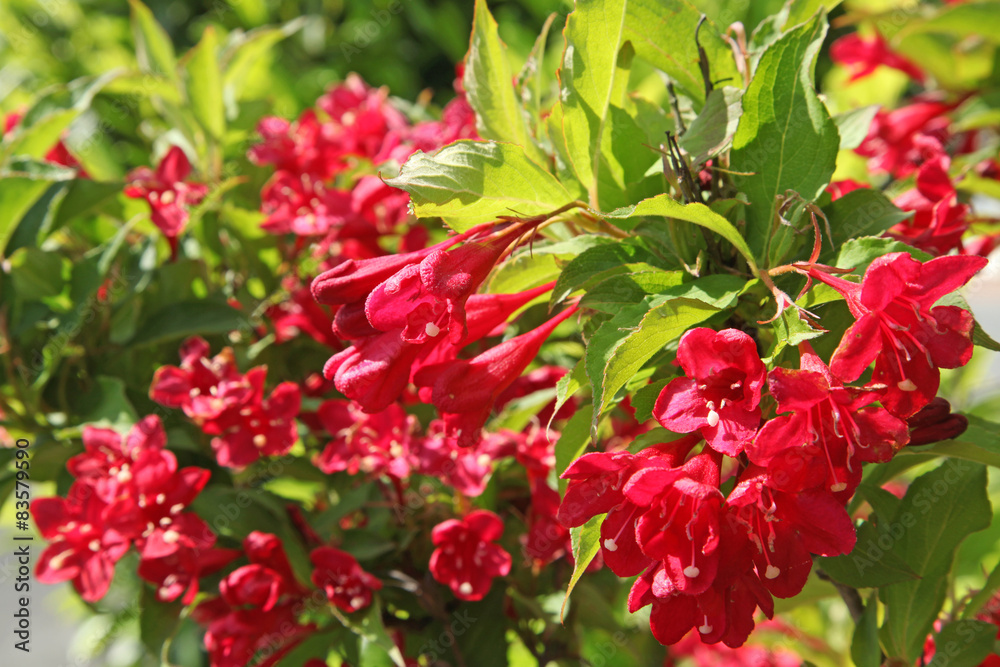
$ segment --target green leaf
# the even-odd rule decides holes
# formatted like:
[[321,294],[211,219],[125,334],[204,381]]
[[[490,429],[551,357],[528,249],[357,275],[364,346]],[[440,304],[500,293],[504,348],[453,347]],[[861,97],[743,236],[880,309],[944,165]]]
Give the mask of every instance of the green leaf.
[[476,0],[471,38],[463,82],[469,104],[476,111],[477,130],[482,138],[513,143],[524,147],[527,155],[537,164],[546,164],[546,157],[533,141],[525,121],[525,113],[517,97],[506,46],[499,38],[496,22],[489,11],[485,0]]
[[6,246],[23,218],[33,205],[48,189],[53,182],[68,181],[75,177],[75,170],[62,168],[48,169],[34,168],[39,165],[20,162],[14,165],[15,171],[0,171],[0,249],[4,249],[3,255],[7,254]]
[[613,220],[628,220],[645,216],[657,216],[687,221],[704,227],[718,234],[728,241],[743,255],[754,274],[757,274],[757,267],[752,254],[745,240],[729,221],[703,204],[698,203],[682,204],[665,193],[645,200],[634,205],[621,208],[606,214],[601,214],[606,218]]
[[702,110],[679,139],[679,144],[691,157],[693,163],[698,165],[728,148],[736,131],[742,111],[742,89],[730,86],[715,89],[710,93]]
[[56,296],[62,292],[65,282],[63,267],[65,260],[59,253],[46,252],[34,247],[24,247],[13,253],[10,259],[12,271],[11,278],[18,295],[22,300],[40,300],[44,298]]
[[836,126],[813,88],[814,61],[827,31],[826,17],[822,13],[810,22],[787,33],[766,51],[743,98],[743,115],[733,141],[731,169],[753,175],[736,177],[736,187],[748,197],[746,237],[755,256],[764,257],[768,246],[776,207],[776,197],[792,190],[808,201],[817,197],[827,185],[834,170],[840,141]]
[[177,66],[175,53],[169,36],[166,32],[156,21],[149,9],[139,0],[128,0],[131,7],[131,18],[132,30],[136,46],[136,51],[140,66],[147,71],[160,74],[177,84]]
[[164,342],[192,335],[221,334],[249,326],[246,315],[223,302],[200,300],[170,304],[149,316],[129,343],[132,347]]
[[920,33],[934,33],[945,34],[961,38],[970,37],[987,40],[1000,44],[1000,17],[993,2],[972,2],[947,7],[935,16],[923,21],[917,20],[911,21],[894,36],[896,41]]
[[850,652],[853,661],[856,667],[880,667],[882,655],[878,637],[878,609],[877,592],[873,592],[869,599],[864,611],[854,630]]
[[995,340],[984,330],[977,320],[974,324],[972,336],[972,340],[975,345],[994,351],[1000,351],[1000,342]]
[[635,419],[641,423],[651,419],[655,403],[663,389],[671,380],[671,378],[665,378],[651,383],[642,387],[632,396],[630,401],[631,405],[635,411]]
[[402,654],[389,635],[383,623],[380,598],[375,596],[370,606],[365,610],[347,617],[341,614],[337,614],[348,627],[365,641],[376,645],[386,652],[397,667],[406,667]]
[[896,539],[892,530],[903,530],[903,525],[893,526],[886,521],[886,528],[879,530],[866,520],[857,528],[857,542],[854,549],[848,554],[830,558],[818,557],[817,562],[820,568],[834,580],[842,584],[856,588],[873,588],[915,579],[919,577],[902,557],[896,554],[892,549]]
[[556,306],[574,292],[588,287],[615,274],[631,274],[632,268],[628,265],[633,264],[654,262],[658,259],[635,240],[630,239],[613,244],[596,246],[583,252],[567,264],[559,276],[550,298],[550,307]]
[[184,606],[180,599],[170,603],[163,602],[158,599],[154,588],[143,586],[141,593],[141,607],[135,611],[138,617],[141,641],[151,656],[159,656],[165,643],[176,633]]
[[[590,424],[592,420],[593,406],[588,404],[579,408],[562,429],[559,439],[554,448],[557,472],[560,476],[575,459],[582,455],[591,442]],[[564,494],[568,482],[560,477],[559,482],[559,491]],[[577,365],[582,368],[582,363]]]
[[119,378],[106,376],[99,376],[95,378],[96,384],[80,397],[78,402],[74,404],[74,409],[81,417],[78,423],[88,423],[101,422],[119,429],[126,429],[139,420],[138,414],[126,395],[126,387],[124,381]]
[[745,281],[735,276],[713,275],[671,289],[654,298],[651,309],[644,304],[624,309],[610,320],[602,324],[586,348],[586,367],[594,392],[595,411],[592,421],[592,433],[596,431],[597,422],[611,404],[617,394],[645,363],[692,326],[703,321],[734,302]]
[[967,429],[955,440],[939,442],[931,445],[914,447],[905,449],[901,453],[916,455],[930,453],[962,459],[995,467],[1000,469],[1000,424],[995,423],[970,414],[967,418],[969,422]]
[[455,230],[464,231],[478,224],[494,220],[501,215],[528,216],[551,212],[573,200],[565,189],[551,174],[527,157],[523,147],[504,143],[473,141],[459,141],[441,149],[433,155],[417,152],[406,161],[397,177],[384,180],[388,185],[402,189],[411,195],[413,210],[417,217],[442,217]]
[[851,150],[856,148],[860,145],[867,135],[872,122],[879,108],[879,105],[869,105],[836,115],[833,119],[837,127],[840,138],[839,149],[844,150]]
[[685,274],[681,271],[668,271],[652,267],[640,268],[636,265],[630,265],[637,268],[626,273],[612,276],[602,281],[586,293],[579,303],[580,307],[588,308],[610,314],[614,314],[626,306],[640,302],[647,296],[662,293],[681,284]]
[[986,622],[973,620],[962,620],[946,624],[935,636],[935,655],[927,667],[977,667],[992,651],[997,632],[997,626]]
[[42,159],[57,143],[64,132],[74,120],[89,107],[95,95],[116,78],[122,74],[124,70],[116,69],[98,77],[82,77],[64,85],[55,86],[39,97],[25,113],[16,128],[6,135],[0,143],[0,161],[5,162],[13,157]]
[[549,244],[539,243],[517,252],[492,273],[486,292],[491,293],[510,293],[522,291],[557,279],[561,273],[563,263],[568,262],[592,247],[617,243],[614,239],[607,236],[592,234],[584,234],[567,240]]
[[[507,667],[508,663],[507,649],[508,643],[506,638],[507,624],[504,610],[508,597],[500,581],[496,581],[485,598],[481,601],[463,603],[449,619],[449,627],[458,639],[457,643],[468,664],[485,667]],[[450,652],[442,646],[443,641],[437,644],[444,653],[435,657],[445,662]],[[431,664],[441,664],[432,658]]]
[[537,127],[541,125],[542,105],[543,98],[546,92],[546,79],[543,66],[549,32],[557,14],[553,13],[546,20],[539,35],[526,59],[524,64],[517,77],[517,88],[519,92],[522,105],[529,117]]
[[245,82],[253,70],[254,65],[264,57],[279,42],[299,31],[308,23],[309,17],[301,16],[286,23],[279,27],[267,27],[257,28],[237,37],[232,34],[220,59],[224,70],[223,81],[227,95],[236,100],[240,99],[246,89]]
[[[702,13],[693,3],[686,0],[629,0],[626,10],[626,39],[631,40],[639,57],[648,61],[664,72],[698,104],[705,100],[705,88],[699,64],[699,55],[695,38],[695,31]],[[729,45],[723,40],[714,24],[709,20],[701,27],[698,40],[705,51],[709,63],[711,80],[715,83],[727,82],[738,87],[743,83],[737,69]]]
[[[604,140],[608,132],[612,106],[622,107],[625,99],[633,49],[624,40],[626,0],[609,0],[605,2],[580,2],[568,17],[564,35],[566,44],[559,75],[562,89],[560,96],[562,145],[566,163],[587,192],[590,205],[600,209],[599,186],[602,157],[608,158]],[[624,184],[620,181],[607,184],[613,189],[624,192]],[[620,164],[610,165],[621,176]]]
[[606,515],[601,515],[591,518],[584,526],[575,527],[570,529],[572,551],[574,560],[574,570],[567,588],[560,615],[561,619],[565,614],[566,605],[575,586],[600,549],[600,527]]
[[957,459],[949,459],[936,469],[919,477],[910,485],[892,521],[903,528],[893,547],[893,552],[902,557],[921,578],[917,581],[898,583],[880,589],[880,595],[887,609],[880,635],[889,656],[911,662],[921,655],[924,640],[932,628],[946,597],[948,585],[947,575],[959,544],[970,534],[988,526],[993,512],[986,491],[986,467]]
[[223,101],[222,77],[217,56],[218,42],[214,26],[209,25],[204,31],[200,42],[188,53],[186,64],[188,98],[195,116],[207,133],[218,141],[225,134],[225,109]]
[[839,250],[843,251],[845,245],[853,238],[868,236],[876,236],[913,215],[912,212],[902,211],[880,192],[872,189],[859,189],[848,193],[832,202],[825,210],[833,236],[830,240],[830,249],[823,252],[820,259],[829,259]]

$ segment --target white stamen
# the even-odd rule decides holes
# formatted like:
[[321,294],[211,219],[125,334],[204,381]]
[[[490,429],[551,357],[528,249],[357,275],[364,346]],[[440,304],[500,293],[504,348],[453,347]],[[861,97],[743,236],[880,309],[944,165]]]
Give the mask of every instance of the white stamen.
[[697,578],[700,574],[700,569],[693,565],[686,567],[683,571],[684,575],[689,578]]
[[459,592],[464,595],[468,595],[472,593],[473,589],[471,583],[467,582],[463,582],[459,587]]
[[905,379],[897,383],[897,386],[900,390],[909,392],[910,391],[916,391],[917,387],[913,381],[909,379]]
[[168,544],[172,544],[177,542],[179,538],[179,534],[173,530],[167,530],[163,535],[163,541]]
[[609,551],[613,552],[617,550],[617,546],[614,539],[609,538],[604,541],[604,547]]
[[710,427],[714,427],[718,425],[720,418],[719,414],[714,410],[710,410],[707,416],[707,422]]
[[703,625],[698,628],[698,631],[702,634],[708,634],[714,630],[712,626],[708,624],[708,619],[706,615]]
[[100,549],[100,541],[96,539],[89,541],[88,546],[91,551],[96,552]]
[[775,579],[780,573],[780,569],[773,565],[769,564],[766,569],[765,576],[768,579]]
[[364,605],[365,599],[361,596],[355,596],[350,600],[350,604],[353,609],[358,609]]
[[844,482],[838,482],[831,485],[830,488],[831,491],[836,493],[844,490],[847,488],[847,484]]
[[253,444],[258,448],[262,447],[266,444],[267,440],[265,434],[258,434],[253,437]]
[[428,322],[425,326],[425,333],[432,338],[440,335],[441,329],[433,323]]

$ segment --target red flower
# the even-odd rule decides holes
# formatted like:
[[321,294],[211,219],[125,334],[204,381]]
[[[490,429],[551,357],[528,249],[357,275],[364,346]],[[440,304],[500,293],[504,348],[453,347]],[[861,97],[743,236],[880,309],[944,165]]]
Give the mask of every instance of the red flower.
[[382,589],[381,581],[362,569],[354,557],[349,553],[330,547],[316,547],[309,556],[315,568],[312,577],[313,583],[324,590],[330,601],[340,610],[350,613],[371,605],[373,592]]
[[886,233],[908,244],[935,255],[944,255],[952,250],[961,248],[961,240],[969,225],[968,216],[969,206],[957,203],[957,193],[948,174],[950,160],[943,154],[925,162],[917,169],[916,188],[903,193],[894,200],[895,204],[904,210],[915,212],[913,217],[894,226]]
[[408,477],[410,470],[410,451],[417,425],[414,417],[408,415],[395,403],[380,413],[366,414],[352,402],[341,400],[328,400],[319,407],[318,418],[325,429],[333,437],[317,460],[318,467],[327,474],[344,470],[353,475],[360,471],[373,476],[386,474],[400,480]]
[[677,362],[688,377],[674,379],[661,391],[652,414],[662,426],[675,432],[684,433],[699,430],[711,447],[730,456],[737,456],[758,430],[761,415],[759,406],[766,370],[758,355],[754,340],[740,330],[728,329],[718,332],[705,328],[695,328],[686,332],[678,343]]
[[456,438],[460,446],[471,446],[478,441],[480,429],[487,420],[497,398],[524,370],[536,357],[541,346],[556,327],[576,311],[576,307],[570,307],[538,328],[499,344],[469,360],[461,360],[424,366],[414,375],[414,383],[419,386],[432,388],[431,400],[448,426],[449,436]]
[[264,398],[264,385],[267,367],[256,367],[243,376],[236,369],[231,348],[227,348],[214,358],[208,359],[208,344],[202,339],[194,337],[187,340],[181,348],[182,363],[180,367],[165,366],[157,369],[150,390],[150,398],[165,405],[182,408],[206,433],[217,436],[211,441],[220,465],[240,469],[263,456],[283,455],[293,446],[298,436],[294,419],[298,414],[301,403],[301,390],[293,382],[284,382],[275,387],[268,397]]
[[674,589],[661,563],[651,567],[635,581],[629,595],[629,611],[633,613],[651,603],[650,627],[655,638],[664,645],[674,644],[692,629],[697,630],[699,639],[706,644],[721,642],[730,647],[739,647],[746,641],[754,626],[754,612],[759,607],[769,619],[773,614],[773,599],[755,573],[749,555],[748,542],[727,521],[720,524],[719,561],[725,566],[720,568],[710,588],[698,595],[686,595]]
[[689,595],[699,594],[707,590],[714,580],[719,564],[720,516],[724,497],[719,489],[721,456],[706,451],[692,458],[681,466],[673,467],[653,464],[638,470],[624,486],[624,496],[639,509],[640,515],[635,524],[636,541],[643,554],[650,559],[664,562],[663,571],[674,590]]
[[654,561],[643,553],[638,544],[635,524],[644,509],[626,497],[624,490],[631,478],[644,468],[654,466],[669,468],[678,466],[701,438],[696,436],[688,436],[672,442],[647,448],[634,455],[627,452],[605,452],[585,454],[571,463],[561,477],[570,480],[556,518],[566,527],[581,526],[596,515],[608,514],[601,526],[601,552],[606,563],[618,576],[635,576]]
[[176,256],[177,238],[183,230],[189,218],[188,207],[198,204],[208,192],[208,188],[203,184],[185,180],[191,171],[191,165],[184,151],[179,146],[173,146],[162,159],[155,172],[147,167],[140,167],[132,171],[127,178],[130,183],[124,190],[125,195],[132,198],[145,198],[151,207],[151,217],[153,224],[157,226],[168,240],[173,255]]
[[414,442],[412,453],[416,468],[420,474],[436,477],[466,497],[476,497],[482,494],[485,490],[494,460],[498,458],[492,440],[485,438],[468,447],[459,447],[452,438],[447,437],[447,425],[441,420],[433,420],[428,426],[426,435]]
[[482,240],[470,241],[453,250],[436,249],[418,264],[408,265],[379,285],[368,295],[365,307],[367,318],[373,327],[380,331],[400,330],[403,342],[419,344],[444,335],[456,343],[467,334],[465,306],[467,300],[480,286],[509,246],[527,230],[524,226],[516,225],[500,233]]
[[826,283],[843,295],[851,312],[857,321],[846,331],[829,365],[833,374],[844,381],[854,381],[874,360],[875,366],[872,382],[886,386],[880,399],[887,410],[900,417],[907,417],[928,403],[937,392],[940,376],[938,368],[957,368],[967,363],[973,351],[971,336],[973,321],[971,313],[956,306],[934,306],[938,299],[962,286],[988,262],[985,258],[974,256],[950,256],[935,258],[922,264],[906,253],[893,253],[876,259],[868,268],[859,285],[824,272],[815,267],[809,270],[809,275]]
[[953,108],[947,104],[931,101],[922,101],[888,112],[879,109],[865,139],[855,150],[859,155],[869,157],[868,168],[874,172],[888,172],[899,178],[904,178],[917,169],[921,163],[943,154],[943,145],[948,136],[949,119],[943,115]]
[[56,583],[72,579],[74,587],[85,601],[94,602],[102,598],[109,588],[114,572],[115,563],[120,560],[130,546],[130,537],[107,525],[109,504],[99,497],[92,486],[78,481],[71,488],[66,499],[58,497],[36,499],[31,504],[31,513],[42,537],[50,542],[43,552],[36,568],[36,577],[43,583]]
[[248,372],[246,379],[252,390],[242,403],[237,403],[210,424],[206,431],[220,434],[211,441],[220,465],[240,469],[255,461],[262,456],[278,456],[287,453],[297,440],[297,428],[294,418],[298,415],[301,404],[301,393],[299,387],[291,382],[284,382],[275,387],[268,397],[264,398],[264,387],[265,367],[258,367]]
[[475,510],[461,519],[449,519],[438,525],[432,530],[432,541],[437,548],[432,554],[429,567],[435,580],[449,586],[456,597],[469,601],[481,600],[489,591],[494,578],[508,575],[512,562],[510,554],[494,543],[501,535],[504,528],[503,523],[497,515],[486,510]]
[[793,414],[775,417],[764,425],[753,444],[747,448],[747,454],[754,463],[767,467],[771,486],[796,493],[820,485],[846,502],[860,481],[862,462],[886,462],[908,441],[907,423],[883,409],[872,405],[879,397],[872,392],[842,386],[806,342],[800,345],[802,370],[774,369],[769,378],[770,393],[777,399],[777,412]]
[[847,66],[851,73],[850,82],[869,76],[881,65],[893,68],[903,72],[919,82],[923,82],[924,74],[918,67],[908,60],[892,52],[880,34],[876,33],[872,39],[864,39],[856,33],[851,33],[835,41],[830,48],[830,55],[833,61]]
[[85,452],[68,459],[67,469],[77,479],[91,484],[97,493],[108,503],[129,492],[133,476],[133,466],[144,452],[162,450],[166,443],[166,437],[160,418],[151,414],[135,424],[124,439],[118,432],[112,430],[85,426],[83,430],[83,441]]
[[559,493],[547,485],[543,479],[536,479],[531,482],[531,503],[527,516],[527,532],[521,538],[525,553],[537,565],[543,565],[553,562],[571,552],[570,532],[556,520],[556,516],[560,503]]
[[856,541],[854,526],[842,503],[826,490],[808,490],[787,494],[771,487],[770,472],[752,465],[744,471],[726,501],[733,525],[741,527],[752,544],[751,555],[759,578],[772,594],[783,598],[792,597],[801,591],[808,577],[812,563],[811,555],[836,556],[851,552]]
[[[173,553],[157,558],[145,558],[140,561],[137,572],[140,577],[154,585],[159,600],[166,602],[172,601],[182,596],[182,603],[187,605],[193,602],[199,591],[199,578],[213,573],[223,568],[242,554],[239,550],[231,549],[181,547]],[[214,543],[214,534],[210,540]]]

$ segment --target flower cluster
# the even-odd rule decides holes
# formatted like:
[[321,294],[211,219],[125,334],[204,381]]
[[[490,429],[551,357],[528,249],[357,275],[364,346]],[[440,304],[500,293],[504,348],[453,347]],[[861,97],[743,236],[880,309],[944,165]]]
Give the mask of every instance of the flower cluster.
[[209,358],[209,345],[204,339],[193,337],[184,342],[180,351],[181,367],[163,366],[156,370],[149,393],[151,399],[165,406],[179,408],[207,434],[213,435],[212,445],[220,465],[240,469],[264,456],[275,456],[287,453],[298,438],[294,419],[300,411],[301,393],[295,382],[280,383],[265,399],[264,386],[267,371],[266,367],[255,367],[245,374],[238,372],[231,348],[227,348],[214,357]]
[[[933,437],[953,437],[965,425],[949,423],[947,406],[929,406],[938,389],[939,369],[963,366],[971,356],[972,315],[955,306],[933,304],[965,283],[987,262],[981,257],[949,256],[920,263],[904,252],[882,256],[869,266],[860,284],[832,275],[813,263],[801,271],[837,289],[858,321],[846,331],[828,367],[806,342],[800,345],[800,369],[765,369],[752,338],[740,330],[691,329],[681,337],[675,360],[685,374],[663,387],[652,414],[669,431],[693,434],[634,453],[623,451],[584,454],[562,473],[569,484],[557,517],[567,527],[580,526],[602,513],[601,550],[604,561],[619,577],[638,576],[629,599],[630,612],[652,604],[650,623],[655,638],[672,645],[695,627],[703,642],[742,646],[753,627],[756,608],[771,616],[774,596],[786,598],[800,593],[810,572],[813,554],[830,557],[850,552],[857,538],[845,506],[860,482],[863,462],[885,462],[910,441],[910,428],[935,430]],[[724,456],[742,460],[728,495],[722,491]],[[769,394],[777,414],[766,420],[761,401]],[[857,380],[874,363],[874,373],[863,387],[844,385]]]
[[147,167],[140,167],[132,171],[127,178],[129,183],[123,191],[127,197],[145,199],[150,206],[152,223],[163,233],[170,245],[172,256],[176,258],[178,246],[178,238],[186,226],[190,216],[189,207],[196,205],[204,198],[208,191],[207,185],[185,180],[190,175],[192,168],[184,149],[173,145],[161,160],[155,171]]
[[384,253],[377,240],[394,232],[406,219],[409,199],[405,192],[386,186],[372,169],[385,163],[400,164],[416,150],[429,151],[458,139],[475,137],[475,117],[462,92],[444,108],[441,121],[426,121],[413,124],[389,101],[387,89],[372,89],[354,73],[319,99],[315,108],[304,111],[294,123],[278,117],[265,117],[256,128],[264,141],[249,150],[250,160],[259,165],[272,165],[276,170],[262,192],[262,211],[268,216],[262,227],[272,233],[322,238],[321,247],[337,241],[345,258],[381,257]]
[[71,580],[83,599],[92,602],[103,598],[111,584],[115,565],[133,544],[140,555],[139,576],[156,586],[158,599],[169,601],[181,597],[187,605],[198,592],[198,578],[221,568],[239,554],[230,550],[214,548],[216,537],[208,525],[193,512],[185,511],[209,480],[210,471],[195,467],[179,468],[174,454],[165,449],[166,436],[158,416],[148,416],[135,425],[124,439],[116,431],[85,426],[83,437],[85,451],[69,460],[67,467],[76,480],[65,497],[37,498],[30,509],[43,538],[49,541],[35,572],[40,582],[49,583]]
[[[254,530],[243,540],[243,554],[248,562],[229,573],[219,582],[219,595],[202,602],[194,610],[194,618],[206,628],[205,643],[213,667],[241,667],[247,664],[273,665],[316,631],[318,626],[302,619],[315,606],[313,590],[296,578],[281,540],[277,536]],[[373,592],[381,588],[380,580],[363,570],[351,555],[332,547],[320,546],[311,551],[310,560],[314,568],[310,576],[312,584],[326,596],[332,605],[346,613],[353,613],[371,604]]]
[[541,221],[524,224],[517,223],[484,230],[477,228],[432,247],[411,253],[363,260],[348,260],[315,278],[312,289],[317,301],[337,307],[333,327],[337,334],[353,344],[330,358],[323,371],[333,381],[338,390],[370,413],[380,412],[399,399],[410,382],[420,387],[420,399],[436,405],[450,433],[462,446],[474,445],[479,433],[501,393],[522,374],[556,326],[575,312],[571,307],[542,325],[467,360],[457,358],[463,347],[503,330],[513,314],[552,288],[552,283],[516,294],[475,294],[487,276],[511,245]]

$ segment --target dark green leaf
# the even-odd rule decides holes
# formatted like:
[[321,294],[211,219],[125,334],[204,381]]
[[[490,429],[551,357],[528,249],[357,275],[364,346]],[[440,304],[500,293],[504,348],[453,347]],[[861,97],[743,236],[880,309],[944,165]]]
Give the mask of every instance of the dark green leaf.
[[918,575],[912,569],[893,549],[896,539],[892,530],[904,530],[902,524],[891,526],[887,521],[883,530],[878,530],[867,520],[857,528],[857,543],[851,553],[831,558],[817,558],[817,562],[824,572],[837,582],[856,588],[871,588],[916,579]]
[[921,578],[917,581],[897,583],[881,589],[880,594],[887,609],[880,635],[889,656],[914,662],[921,653],[925,637],[931,630],[945,599],[948,584],[946,574],[950,568],[958,545],[970,534],[988,526],[992,511],[986,492],[986,467],[957,459],[948,459],[938,468],[917,478],[909,487],[892,522],[904,528],[893,546],[894,552],[903,558]]
[[961,620],[946,624],[935,636],[935,655],[927,667],[976,667],[991,653],[997,633],[997,626],[983,621]]
[[133,346],[149,345],[192,335],[202,335],[226,333],[249,326],[246,315],[223,302],[207,301],[203,300],[175,303],[167,306],[149,316],[129,343]]
[[880,667],[882,655],[878,637],[878,606],[877,593],[873,592],[869,599],[864,611],[855,628],[850,651],[851,657],[856,667]]
[[824,252],[820,259],[826,260],[835,255],[839,249],[843,253],[847,242],[858,237],[877,236],[896,224],[912,216],[912,212],[905,212],[898,208],[880,192],[870,189],[859,189],[848,193],[830,204],[825,210],[833,236],[829,247],[824,243]]
[[68,262],[59,254],[52,252],[46,252],[34,247],[24,247],[13,253],[10,259],[12,272],[11,279],[20,298],[24,300],[37,300],[58,295],[62,292],[66,280],[63,269],[65,263],[68,267]]

